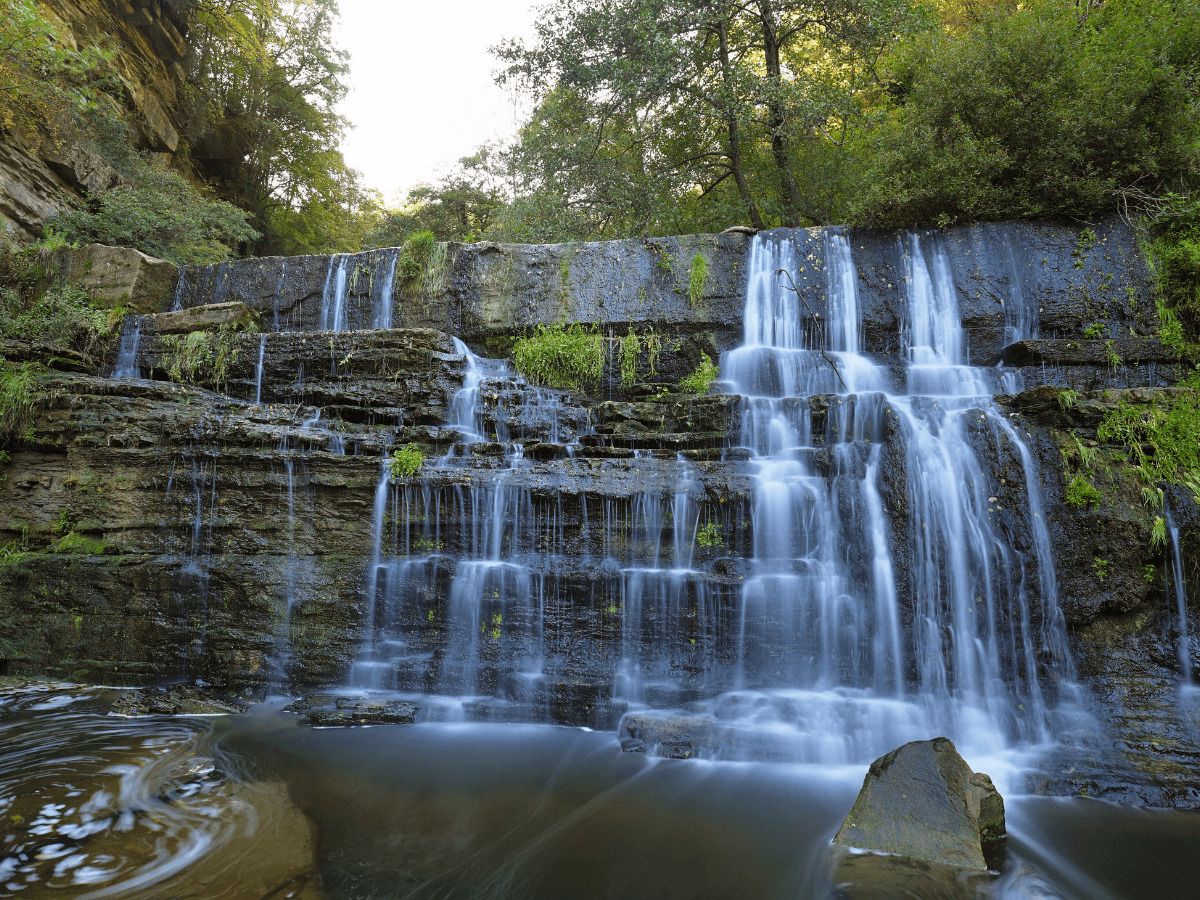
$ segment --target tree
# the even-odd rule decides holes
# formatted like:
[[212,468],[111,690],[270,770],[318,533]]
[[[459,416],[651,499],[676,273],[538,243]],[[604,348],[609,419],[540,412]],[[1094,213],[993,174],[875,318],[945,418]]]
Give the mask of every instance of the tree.
[[999,2],[978,10],[958,28],[931,29],[897,45],[885,62],[890,99],[877,105],[854,150],[862,164],[861,193],[847,201],[846,212],[857,221],[885,226],[918,222],[1063,215],[1084,218],[1115,208],[1129,190],[1150,194],[1187,187],[1200,173],[1200,120],[1194,74],[1200,61],[1200,7],[1192,0],[1137,0],[1099,5],[1035,0],[1016,9]]
[[194,9],[190,34],[190,76],[198,101],[191,134],[193,160],[219,185],[222,195],[250,211],[263,234],[259,252],[303,253],[352,249],[363,237],[377,198],[361,188],[357,174],[347,167],[338,148],[346,127],[336,108],[345,93],[346,55],[332,43],[332,25],[337,13],[337,0],[200,0]]
[[386,212],[366,237],[366,246],[399,246],[407,236],[416,232],[431,231],[439,241],[476,241],[491,230],[496,222],[497,215],[506,203],[503,181],[504,173],[497,167],[500,161],[492,148],[484,147],[472,155],[461,159],[452,171],[434,183],[419,185],[408,192],[402,208]]
[[500,78],[518,83],[538,101],[533,119],[521,133],[514,159],[525,180],[516,191],[517,203],[548,192],[570,208],[605,211],[582,219],[586,223],[621,221],[621,212],[609,208],[628,196],[653,205],[632,218],[651,232],[679,222],[681,208],[690,224],[720,225],[740,219],[756,226],[829,222],[844,181],[851,125],[859,122],[870,95],[878,93],[877,61],[898,37],[922,24],[909,0],[606,0],[600,3],[557,0],[540,17],[536,44],[508,43],[497,50],[506,67]]

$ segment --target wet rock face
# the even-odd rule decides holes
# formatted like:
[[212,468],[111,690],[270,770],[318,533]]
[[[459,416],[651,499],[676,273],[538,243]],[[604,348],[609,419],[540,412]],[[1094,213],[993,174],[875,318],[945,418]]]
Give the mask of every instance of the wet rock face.
[[152,715],[221,715],[234,714],[243,711],[243,707],[230,702],[224,696],[191,685],[177,685],[168,687],[155,687],[124,692],[112,703],[111,714],[134,717]]
[[[730,726],[748,710],[705,709],[703,702],[745,680],[778,683],[797,655],[785,602],[761,611],[750,638],[743,637],[743,590],[754,551],[753,466],[741,442],[741,403],[719,382],[702,398],[678,389],[678,378],[740,341],[745,234],[576,245],[449,247],[439,278],[394,287],[393,329],[371,327],[394,253],[247,261],[185,271],[179,293],[185,310],[145,317],[138,363],[147,380],[102,379],[90,360],[35,345],[0,348],[8,358],[51,366],[32,434],[11,448],[0,493],[0,671],[49,673],[109,683],[141,683],[187,674],[231,690],[344,685],[364,659],[364,635],[376,637],[381,681],[400,690],[470,693],[465,715],[618,728],[624,749],[678,757],[794,758],[794,745]],[[1194,805],[1194,742],[1172,704],[1177,662],[1160,561],[1146,539],[1151,518],[1132,483],[1115,476],[1109,504],[1081,510],[1065,504],[1062,454],[1070,429],[1090,440],[1104,411],[1123,399],[1151,398],[1168,368],[1146,329],[1145,275],[1121,226],[1100,228],[1093,244],[1069,227],[997,224],[921,238],[947,242],[974,361],[1005,362],[1003,372],[1031,388],[1001,402],[1036,460],[1058,572],[1058,588],[1082,678],[1100,696],[1127,769],[1078,762],[1046,788]],[[497,356],[536,323],[573,320],[599,325],[605,339],[605,377],[587,394],[535,389],[511,375],[481,380],[477,406],[480,439],[465,448],[448,420],[469,371],[452,333]],[[1024,470],[1004,421],[968,411],[965,438],[982,464],[981,505],[1014,560],[1002,576],[1030,587],[1029,633],[1044,632]],[[880,410],[877,481],[892,552],[900,625],[906,647],[917,625],[916,516],[911,428],[893,407]],[[867,348],[900,374],[905,240],[893,232],[852,234]],[[806,400],[812,472],[826,480],[839,464],[836,432],[847,398],[820,394]],[[425,455],[418,474],[384,484],[379,568],[371,581],[374,514],[385,454],[411,442]],[[812,329],[827,312],[821,236],[813,231],[797,280]],[[644,346],[634,384],[621,383],[618,341],[630,326],[662,339],[654,376]],[[325,284],[343,263],[347,330],[318,332]],[[481,577],[478,622],[453,607],[455,580]],[[621,670],[639,659],[645,696],[621,695]],[[701,295],[688,297],[688,270],[698,253],[709,262]],[[353,724],[365,714],[329,701],[325,724]],[[1196,551],[1200,522],[1180,514],[1185,549]],[[866,583],[868,558],[848,562],[850,580]],[[196,332],[194,367],[179,358],[181,342]],[[757,657],[739,676],[738,657],[748,639]],[[499,547],[485,551],[491,522],[503,525]],[[1059,401],[1060,384],[1080,392],[1070,410]],[[865,527],[852,511],[838,524],[847,534]],[[789,707],[767,711],[791,722],[807,712]],[[705,533],[676,534],[676,516]],[[1011,320],[1036,308],[1039,327]],[[1041,647],[1023,666],[1049,666]],[[1081,335],[1095,321],[1113,337]],[[1026,624],[998,618],[1002,635]],[[902,676],[916,683],[916,660]]]
[[354,727],[358,726],[411,724],[416,721],[420,707],[407,701],[365,697],[324,695],[312,695],[289,705],[285,710],[303,715],[308,723],[317,727]]
[[[739,343],[744,299],[743,260],[749,237],[738,232],[712,235],[555,245],[449,244],[432,277],[407,285],[393,279],[392,314],[395,326],[434,328],[461,337],[478,351],[501,356],[514,336],[550,322],[584,322],[615,331],[652,327],[679,341],[699,340],[699,347],[712,355]],[[1006,347],[1023,337],[1025,344],[1008,352],[1012,364],[1041,370],[1044,364],[1071,368],[1077,376],[1102,381],[1113,351],[1138,365],[1170,362],[1152,338],[1155,320],[1146,271],[1130,229],[1115,220],[1087,230],[1043,223],[994,223],[951,229],[924,237],[947,244],[972,363],[991,366],[1003,358]],[[185,270],[179,295],[185,306],[239,300],[256,311],[277,330],[313,330],[322,327],[322,312],[344,261],[346,328],[371,328],[399,250],[378,250],[352,256],[254,259]],[[899,356],[904,312],[899,288],[906,278],[904,236],[896,232],[853,231],[851,241],[859,276],[865,350],[886,357]],[[822,234],[814,228],[793,283],[804,299],[802,325],[816,334],[826,318]],[[691,296],[688,277],[698,256],[706,261],[706,277],[698,295]]]
[[[1195,774],[1200,763],[1200,709],[1180,693],[1179,631],[1168,548],[1156,548],[1151,541],[1152,523],[1160,511],[1146,505],[1138,478],[1096,438],[1096,428],[1106,413],[1124,403],[1151,403],[1169,396],[1171,390],[1139,388],[1081,392],[1066,408],[1059,400],[1060,387],[1042,385],[1004,401],[1030,437],[1028,443],[1037,460],[1056,565],[1060,607],[1068,623],[1075,665],[1106,731],[1105,746],[1066,755],[1033,781],[1037,791],[1076,793],[1131,803],[1193,807],[1200,803]],[[1197,648],[1195,598],[1200,595],[1200,573],[1191,562],[1200,552],[1200,522],[1196,505],[1185,490],[1172,489],[1167,498],[1179,522],[1186,590],[1191,601],[1189,647]],[[1066,485],[1080,470],[1100,490],[1100,501],[1079,506],[1066,503]],[[1077,441],[1096,448],[1097,460],[1087,472],[1078,465]]]
[[987,868],[985,855],[1006,837],[1003,800],[987,775],[973,772],[947,738],[910,742],[873,762],[854,805],[834,839],[835,845],[875,851],[958,868],[982,870]]

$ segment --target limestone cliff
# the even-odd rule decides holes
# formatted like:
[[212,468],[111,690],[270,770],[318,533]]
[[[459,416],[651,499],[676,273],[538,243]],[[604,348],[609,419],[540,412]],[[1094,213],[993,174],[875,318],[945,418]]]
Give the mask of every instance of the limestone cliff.
[[[11,453],[0,488],[0,670],[134,682],[183,674],[237,689],[371,681],[388,649],[387,682],[412,691],[470,677],[481,718],[516,707],[525,718],[614,728],[628,702],[618,697],[625,659],[644,659],[645,702],[682,705],[735,683],[743,585],[756,539],[749,454],[739,443],[744,406],[720,388],[700,398],[677,386],[705,352],[714,358],[737,344],[742,327],[746,235],[731,234],[570,245],[449,245],[418,278],[394,278],[397,250],[349,256],[249,260],[183,271],[177,292],[160,300],[183,311],[142,321],[137,378],[105,378],[113,359],[88,371],[47,373],[34,429]],[[1066,761],[1042,787],[1194,806],[1196,745],[1173,698],[1178,677],[1167,574],[1135,487],[1116,478],[1107,505],[1083,510],[1065,504],[1061,446],[1070,427],[1088,436],[1105,408],[1138,392],[1165,390],[1176,365],[1158,344],[1147,275],[1129,229],[1113,222],[1085,235],[1064,225],[1033,223],[956,228],[942,235],[971,361],[1008,380],[1001,407],[1030,450],[1046,505],[1062,610],[1083,681],[1099,698],[1117,749]],[[457,338],[500,358],[518,336],[547,321],[597,325],[607,355],[602,379],[584,393],[533,388],[504,367],[482,373]],[[900,235],[852,231],[864,349],[893,370],[905,366]],[[1037,578],[1023,466],[1014,446],[979,414],[967,431],[986,464],[981,490],[992,526],[1014,553],[1013,581]],[[894,414],[874,436],[904,634],[921,626],[913,577],[914,515],[902,430]],[[628,718],[627,743],[691,756],[722,734],[714,718],[666,724]],[[828,317],[822,231],[794,234],[802,253],[796,277],[805,328],[819,330]],[[806,399],[813,467],[822,474],[837,470],[844,396],[817,393]],[[622,378],[621,338],[653,329],[660,343],[652,370],[643,342],[632,381]],[[387,454],[412,443],[425,453],[418,474],[387,478]],[[454,578],[466,571],[485,600],[463,630]],[[1177,497],[1186,551],[1200,546],[1195,510]],[[474,383],[476,422],[453,424],[466,383]],[[253,310],[257,328],[182,333],[226,320],[231,309],[243,324]],[[704,541],[675,533],[682,509],[705,525]],[[1035,603],[1028,612],[1035,632],[1059,611]],[[351,330],[320,330],[335,305]],[[708,262],[698,291],[688,279],[697,256]],[[763,644],[787,626],[782,615],[768,623]],[[1079,393],[1071,409],[1057,399],[1068,385]],[[1040,646],[1029,657],[1035,670],[1049,664]]]
[[[185,73],[182,65],[186,48],[186,4],[177,0],[43,0],[43,8],[78,47],[102,43],[113,50],[112,66],[119,83],[119,96],[142,149],[171,157],[179,150]],[[111,187],[118,178],[108,162],[85,141],[68,139],[57,145],[40,136],[0,133],[0,227],[23,238],[37,236],[42,222],[83,194]]]

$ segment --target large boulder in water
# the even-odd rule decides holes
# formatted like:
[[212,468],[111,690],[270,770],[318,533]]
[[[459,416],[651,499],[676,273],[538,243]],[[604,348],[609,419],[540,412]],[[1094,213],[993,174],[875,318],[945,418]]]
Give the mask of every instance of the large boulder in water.
[[973,772],[948,738],[907,743],[873,762],[854,805],[834,839],[835,845],[881,852],[962,869],[986,870],[985,853],[1005,836],[1004,802],[987,775]]

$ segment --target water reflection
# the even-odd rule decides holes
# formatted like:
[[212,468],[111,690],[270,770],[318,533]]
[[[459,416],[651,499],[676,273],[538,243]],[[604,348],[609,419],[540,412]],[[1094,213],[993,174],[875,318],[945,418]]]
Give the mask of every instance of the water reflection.
[[[227,718],[172,717],[120,718],[108,714],[113,691],[29,685],[0,688],[0,894],[27,896],[390,898],[822,897],[831,895],[829,841],[862,781],[862,767],[674,761],[619,752],[614,734],[548,726],[448,723],[354,729],[311,729],[270,703]],[[1200,874],[1200,815],[1131,809],[1089,800],[1009,797],[1010,845],[995,897],[1187,897]]]

